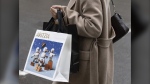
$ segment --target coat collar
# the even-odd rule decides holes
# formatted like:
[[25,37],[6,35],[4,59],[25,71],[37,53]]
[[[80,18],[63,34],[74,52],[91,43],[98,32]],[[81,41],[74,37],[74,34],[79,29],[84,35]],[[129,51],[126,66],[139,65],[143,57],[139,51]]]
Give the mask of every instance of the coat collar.
[[68,4],[68,8],[70,8],[71,9],[74,5],[76,2],[76,0],[70,0],[70,2]]

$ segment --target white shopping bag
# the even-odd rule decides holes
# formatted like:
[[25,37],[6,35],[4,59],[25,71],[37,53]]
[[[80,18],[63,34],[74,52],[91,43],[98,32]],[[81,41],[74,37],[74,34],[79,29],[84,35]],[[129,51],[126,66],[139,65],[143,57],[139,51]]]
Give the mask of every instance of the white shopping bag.
[[72,36],[69,34],[60,33],[54,32],[49,31],[37,30],[34,37],[33,41],[30,48],[26,62],[24,69],[24,71],[37,76],[53,81],[64,82],[69,82],[70,67],[71,55],[71,42]]

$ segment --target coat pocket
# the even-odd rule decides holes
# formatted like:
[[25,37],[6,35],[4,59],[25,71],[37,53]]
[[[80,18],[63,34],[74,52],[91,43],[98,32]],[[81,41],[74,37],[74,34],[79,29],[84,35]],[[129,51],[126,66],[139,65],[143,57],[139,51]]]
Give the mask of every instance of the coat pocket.
[[79,70],[80,75],[82,79],[87,80],[85,79],[89,79],[90,65],[90,51],[80,51],[79,53],[80,57]]

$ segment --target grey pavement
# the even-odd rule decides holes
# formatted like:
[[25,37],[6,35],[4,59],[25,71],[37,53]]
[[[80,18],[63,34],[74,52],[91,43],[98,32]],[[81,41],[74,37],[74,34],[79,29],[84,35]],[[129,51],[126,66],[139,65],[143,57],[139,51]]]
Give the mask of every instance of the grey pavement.
[[[42,22],[47,21],[51,18],[51,15],[49,10],[50,6],[55,5],[67,5],[67,4],[69,0],[19,0],[19,18],[19,39],[20,43],[19,50],[19,69],[22,70],[23,70],[27,56],[32,40],[36,30],[38,29],[42,29]],[[115,67],[114,80],[114,84],[131,84],[131,33],[129,33],[119,41],[118,42],[114,44],[115,60]],[[114,0],[114,1],[116,5],[116,9],[122,16],[125,22],[128,26],[129,27],[131,27],[131,1],[129,0]],[[19,76],[19,83],[22,84],[51,84],[51,81],[45,79],[32,75],[29,74],[25,76]]]

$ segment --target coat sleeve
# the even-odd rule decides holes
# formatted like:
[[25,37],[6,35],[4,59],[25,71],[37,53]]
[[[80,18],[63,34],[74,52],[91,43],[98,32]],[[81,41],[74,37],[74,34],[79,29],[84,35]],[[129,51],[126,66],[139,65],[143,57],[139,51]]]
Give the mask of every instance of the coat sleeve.
[[82,11],[82,15],[77,12],[77,11],[70,9],[69,8],[64,6],[63,8],[64,16],[64,20],[70,24],[76,24],[78,32],[78,35],[90,38],[97,38],[101,35],[103,23],[103,19],[102,8],[101,1],[99,0],[85,0],[85,2],[81,3],[84,5],[80,5],[83,7],[81,7]]

